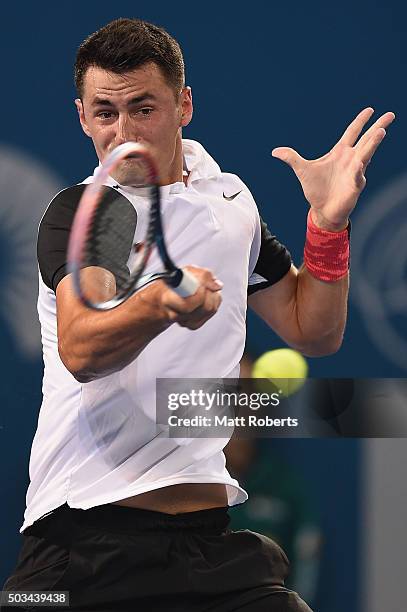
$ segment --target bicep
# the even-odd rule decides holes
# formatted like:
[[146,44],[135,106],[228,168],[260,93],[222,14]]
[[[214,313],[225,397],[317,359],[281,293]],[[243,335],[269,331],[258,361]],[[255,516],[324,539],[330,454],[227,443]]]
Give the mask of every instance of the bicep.
[[301,348],[299,344],[299,331],[296,307],[297,278],[298,274],[298,269],[292,264],[287,273],[277,282],[248,296],[248,304],[256,314],[262,318],[286,343],[295,348]]
[[293,264],[291,256],[286,247],[270,231],[264,221],[260,217],[260,247],[253,271],[249,279],[248,294],[248,305],[286,342],[291,345],[297,345],[298,339],[298,324],[296,314],[296,296],[298,271]]

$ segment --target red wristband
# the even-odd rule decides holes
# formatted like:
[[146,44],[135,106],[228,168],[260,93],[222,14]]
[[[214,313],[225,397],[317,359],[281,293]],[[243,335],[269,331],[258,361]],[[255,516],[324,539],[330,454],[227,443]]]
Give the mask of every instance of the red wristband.
[[310,210],[308,214],[307,223],[307,230],[304,251],[304,263],[309,272],[317,279],[327,282],[335,282],[347,275],[349,267],[349,233],[347,228],[339,232],[332,232],[324,230],[315,225],[312,219]]

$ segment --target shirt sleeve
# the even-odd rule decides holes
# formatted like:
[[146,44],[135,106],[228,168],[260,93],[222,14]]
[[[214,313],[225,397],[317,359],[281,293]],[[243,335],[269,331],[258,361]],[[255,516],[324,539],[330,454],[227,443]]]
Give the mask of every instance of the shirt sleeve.
[[[67,265],[67,251],[71,226],[82,195],[86,187],[86,184],[79,184],[68,188],[58,193],[50,203],[40,223],[37,244],[37,256],[41,277],[46,286],[56,293],[57,284],[68,274]],[[121,245],[123,253],[120,254],[123,260],[120,267],[127,269],[126,265],[133,238],[137,219],[137,215],[131,203],[121,194],[114,189],[109,187],[104,194],[105,205],[112,205],[121,213],[114,216],[119,220],[129,217],[123,214],[125,208],[127,213],[129,208],[132,213],[132,227],[128,231],[128,240],[123,241]],[[118,268],[114,270],[99,257],[97,264],[92,261],[88,265],[99,265],[111,270],[113,274],[118,273]],[[116,238],[104,232],[103,237],[103,250]]]
[[292,264],[292,260],[291,255],[285,246],[279,242],[275,235],[272,234],[264,221],[260,217],[260,249],[257,262],[252,273],[249,278],[248,294],[250,295],[258,291],[266,288],[276,283],[283,278],[290,268]]

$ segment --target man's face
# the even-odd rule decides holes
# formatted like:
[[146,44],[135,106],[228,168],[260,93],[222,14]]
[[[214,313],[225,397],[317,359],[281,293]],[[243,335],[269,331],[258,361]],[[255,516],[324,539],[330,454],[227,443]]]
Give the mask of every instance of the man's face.
[[[185,88],[176,95],[165,79],[157,65],[153,63],[148,63],[125,74],[117,74],[98,67],[90,67],[85,74],[82,100],[75,100],[83,130],[93,141],[100,162],[118,145],[128,141],[140,142],[148,147],[158,167],[161,185],[182,180],[182,165],[181,128],[190,122],[192,115],[192,102],[190,88]],[[120,163],[114,171],[114,179],[124,185],[135,184],[137,171],[137,161],[129,159]]]

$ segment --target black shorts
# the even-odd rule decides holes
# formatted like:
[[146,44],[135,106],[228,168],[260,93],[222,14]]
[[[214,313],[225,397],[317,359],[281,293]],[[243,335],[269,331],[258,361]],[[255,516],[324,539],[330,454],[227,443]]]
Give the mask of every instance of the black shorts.
[[[223,508],[173,515],[112,505],[99,506],[88,510],[76,510],[64,505],[25,530],[23,544],[16,569],[2,589],[9,591],[70,591],[70,609],[85,612],[233,612],[311,612],[309,607],[293,592],[284,587],[284,579],[288,572],[288,560],[281,548],[269,538],[247,530],[233,531],[228,529],[229,518],[227,508]],[[2,610],[14,608],[2,606]]]

